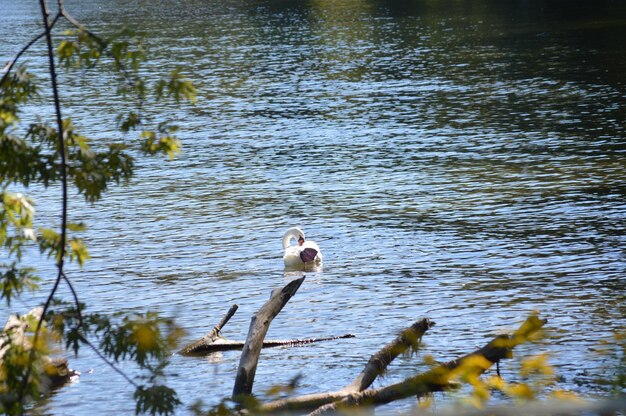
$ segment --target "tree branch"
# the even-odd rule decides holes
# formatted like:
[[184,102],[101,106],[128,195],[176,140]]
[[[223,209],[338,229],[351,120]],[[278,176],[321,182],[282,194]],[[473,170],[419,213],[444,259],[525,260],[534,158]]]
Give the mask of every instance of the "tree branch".
[[477,374],[482,374],[492,365],[502,359],[512,357],[512,348],[527,341],[531,335],[539,330],[548,321],[531,315],[512,336],[502,335],[496,337],[486,345],[474,352],[436,367],[426,372],[407,379],[401,382],[385,387],[347,395],[339,401],[322,406],[310,415],[317,416],[335,412],[339,409],[385,404],[397,400],[415,396],[420,397],[428,393],[447,390],[457,385],[451,380],[452,370],[466,364],[471,365],[469,360],[479,357],[486,359],[489,365],[485,367],[473,367]]
[[4,74],[0,82],[1,86],[21,56],[23,54],[35,43],[43,37],[45,36],[45,32],[40,34],[35,37],[24,47],[16,54],[13,60],[9,61],[3,70]]
[[88,345],[96,354],[101,359],[110,367],[116,372],[122,376],[127,382],[137,388],[140,386],[136,383],[127,375],[112,362],[107,359],[88,339],[81,334],[79,334],[80,340],[84,343]]
[[289,411],[310,410],[329,403],[342,399],[348,395],[360,392],[368,388],[378,376],[384,372],[389,364],[399,355],[405,352],[410,348],[416,350],[421,339],[425,332],[436,323],[426,317],[417,321],[407,328],[403,330],[399,336],[376,353],[372,355],[362,371],[349,385],[338,391],[312,394],[279,400],[262,405],[254,411],[266,413],[273,413]]
[[59,147],[62,190],[62,205],[61,220],[60,247],[57,262],[57,268],[58,270],[54,285],[47,298],[43,308],[42,314],[37,324],[34,336],[33,345],[29,355],[29,364],[23,378],[20,390],[18,394],[18,401],[23,402],[25,391],[32,372],[32,367],[37,343],[46,313],[63,277],[64,273],[63,269],[66,252],[67,228],[67,214],[68,208],[67,197],[68,193],[67,164],[66,162],[67,158],[60,101],[55,67],[53,46],[51,32],[53,23],[58,19],[56,17],[52,23],[50,20],[50,13],[47,6],[46,0],[40,0],[40,6],[45,29],[49,70],[51,80],[57,127],[57,138]]
[[64,273],[62,273],[63,278],[68,286],[72,294],[76,308],[78,316],[78,325],[81,329],[83,326],[83,320],[82,313],[78,296],[73,286],[73,285]]
[[388,365],[399,355],[405,352],[409,349],[417,350],[422,337],[426,331],[436,324],[428,318],[423,318],[404,330],[396,339],[372,356],[359,376],[350,384],[343,391],[347,393],[363,391],[368,388],[379,375],[383,373]]
[[[97,42],[106,54],[108,56],[113,59],[118,67],[121,71],[128,86],[134,87],[136,79],[130,73],[130,72],[124,63],[108,51],[106,49],[108,43],[101,37],[93,32],[89,31],[64,8],[64,0],[58,0],[59,10],[59,14],[63,16],[69,23],[78,29],[85,32],[88,36]],[[137,105],[140,112],[142,108],[144,101],[140,94],[137,94]]]
[[[32,45],[45,36],[47,35],[45,31],[36,36],[21,49],[15,56],[13,60],[9,61],[2,71],[4,74],[0,80],[0,86],[8,76],[19,59]],[[51,29],[54,26],[61,15],[59,12],[55,17],[50,26]]]

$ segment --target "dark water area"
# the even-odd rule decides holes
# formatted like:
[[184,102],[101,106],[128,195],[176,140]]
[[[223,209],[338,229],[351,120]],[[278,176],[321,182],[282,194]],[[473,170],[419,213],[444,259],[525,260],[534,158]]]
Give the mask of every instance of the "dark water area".
[[[626,3],[614,1],[226,1],[106,1],[66,1],[68,10],[93,30],[106,35],[126,26],[143,35],[152,57],[145,71],[155,77],[178,67],[197,84],[199,102],[194,106],[153,106],[145,109],[155,121],[170,120],[180,125],[183,151],[174,161],[140,160],[134,181],[113,189],[105,199],[92,207],[77,197],[71,201],[72,217],[90,224],[85,235],[92,257],[82,270],[70,269],[71,277],[92,311],[155,310],[174,318],[189,332],[183,343],[208,333],[234,302],[241,307],[223,332],[228,338],[245,340],[250,317],[275,289],[302,273],[284,272],[280,239],[287,228],[297,224],[322,247],[324,269],[309,273],[301,289],[272,324],[267,338],[296,338],[354,333],[356,338],[298,348],[263,350],[254,389],[263,401],[270,386],[303,374],[296,394],[338,389],[353,380],[371,355],[417,318],[429,317],[438,323],[424,338],[424,350],[416,357],[400,357],[377,387],[392,383],[427,368],[420,358],[428,354],[443,362],[473,350],[498,333],[513,331],[533,310],[549,320],[544,342],[520,348],[519,358],[547,352],[560,381],[550,389],[569,389],[587,398],[608,393],[599,380],[613,377],[616,362],[598,352],[600,343],[626,326]],[[131,387],[87,350],[71,362],[83,374],[78,382],[63,388],[32,412],[41,414],[134,413]],[[62,98],[75,124],[95,141],[115,138],[115,115],[119,109],[107,75],[86,71],[78,81],[63,76]],[[173,356],[169,381],[187,406],[199,399],[212,406],[231,393],[240,352],[226,352],[203,359]],[[37,2],[0,0],[0,60],[6,63],[37,31]],[[42,224],[56,222],[58,191],[33,190]],[[500,367],[507,381],[519,381],[516,362],[508,361]],[[53,275],[47,259],[29,258],[44,277]],[[37,73],[43,44],[24,57]],[[48,104],[30,107],[24,119],[51,112]],[[33,295],[14,306],[19,313],[42,299]],[[392,411],[413,409],[414,399],[381,408]],[[457,401],[456,395],[434,396],[439,407]]]

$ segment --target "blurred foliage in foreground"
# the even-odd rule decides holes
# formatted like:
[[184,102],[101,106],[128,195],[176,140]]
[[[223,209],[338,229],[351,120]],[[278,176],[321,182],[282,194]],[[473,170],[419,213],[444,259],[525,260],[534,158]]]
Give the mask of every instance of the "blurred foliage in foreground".
[[[80,236],[88,225],[71,219],[76,215],[68,212],[68,192],[73,189],[89,203],[96,203],[112,185],[127,181],[133,176],[136,157],[141,154],[150,155],[164,154],[172,159],[181,147],[175,135],[176,127],[163,120],[157,123],[145,114],[144,107],[162,101],[178,104],[195,100],[195,89],[178,68],[162,79],[148,80],[140,66],[149,56],[138,36],[127,30],[105,38],[88,31],[69,14],[60,0],[56,2],[56,10],[52,13],[46,0],[40,0],[42,21],[41,30],[0,73],[0,247],[0,300],[10,309],[14,299],[27,291],[38,291],[40,281],[47,281],[52,289],[44,295],[43,307],[32,310],[38,313],[12,317],[0,334],[0,413],[22,414],[29,402],[47,392],[59,374],[53,374],[49,357],[59,343],[76,354],[84,346],[94,349],[96,353],[134,386],[137,412],[171,414],[180,402],[175,392],[162,383],[169,357],[181,332],[172,320],[162,318],[152,312],[106,316],[96,313],[88,313],[65,270],[66,260],[82,266],[90,257],[86,244]],[[57,84],[57,63],[65,68],[68,77],[81,77],[90,69],[109,74],[114,81],[108,86],[116,91],[120,102],[131,102],[130,109],[117,116],[118,138],[94,140],[80,134],[69,117],[62,118],[63,107],[58,97],[64,86]],[[34,199],[25,194],[35,185],[38,190],[49,188],[59,191],[61,225],[46,226],[36,223]],[[48,50],[47,74],[49,79],[39,79],[18,61],[35,43],[45,41]],[[33,256],[38,251],[56,264],[57,276],[38,276],[35,269],[22,266],[24,256]],[[50,118],[37,117],[36,121],[24,124],[21,119],[25,106],[32,105],[42,106],[42,96],[52,97]],[[131,379],[116,366],[122,361],[132,361],[140,370],[140,380]],[[71,303],[55,298],[58,287],[66,284],[73,296]],[[54,46],[52,34],[57,34],[61,40]],[[137,132],[135,141],[126,139],[132,132]],[[41,93],[50,84],[50,93]]]

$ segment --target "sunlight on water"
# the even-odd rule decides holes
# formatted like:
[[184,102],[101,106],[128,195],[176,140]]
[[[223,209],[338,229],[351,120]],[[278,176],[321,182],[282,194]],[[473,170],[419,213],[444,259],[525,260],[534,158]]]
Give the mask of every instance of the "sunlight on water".
[[[189,330],[185,342],[206,334],[235,302],[240,309],[222,332],[231,339],[244,340],[251,317],[273,290],[301,273],[283,272],[281,238],[288,226],[299,225],[324,253],[323,271],[309,273],[303,286],[272,325],[267,338],[277,339],[356,334],[355,338],[290,349],[278,348],[263,351],[255,385],[260,399],[273,383],[285,383],[298,374],[304,374],[298,394],[341,388],[356,376],[369,356],[416,319],[427,316],[438,323],[425,337],[425,353],[445,361],[482,345],[495,333],[513,329],[534,309],[550,320],[551,340],[538,348],[550,352],[564,387],[590,394],[602,391],[593,378],[604,375],[602,360],[590,352],[600,339],[626,324],[624,235],[626,206],[623,56],[601,38],[625,39],[623,25],[601,27],[579,34],[578,17],[503,6],[441,9],[432,1],[413,8],[386,1],[312,2],[306,6],[290,2],[151,2],[136,6],[115,0],[100,2],[67,2],[69,9],[97,32],[128,24],[144,33],[155,57],[150,70],[166,71],[180,65],[201,91],[194,108],[151,108],[155,116],[169,118],[182,126],[183,152],[174,162],[142,160],[134,183],[113,189],[104,202],[86,207],[78,197],[70,203],[74,217],[91,225],[87,237],[93,259],[82,269],[69,272],[92,311],[159,309]],[[93,411],[118,414],[135,412],[129,386],[86,350],[71,363],[83,374],[79,382],[56,392],[40,410],[48,415]],[[173,356],[170,381],[187,405],[200,398],[210,405],[231,394],[239,352],[227,352],[200,360]],[[62,95],[76,124],[95,139],[110,139],[116,110],[101,75],[86,73],[84,81],[65,86]],[[0,0],[8,14],[0,18],[0,57],[6,60],[32,35],[31,8]],[[384,383],[397,382],[423,368],[420,358],[404,357],[392,366]],[[55,223],[58,192],[52,189],[37,197],[39,217]],[[44,259],[34,261],[44,275],[51,272]],[[87,96],[76,87],[95,81]],[[29,56],[30,67],[42,61]]]

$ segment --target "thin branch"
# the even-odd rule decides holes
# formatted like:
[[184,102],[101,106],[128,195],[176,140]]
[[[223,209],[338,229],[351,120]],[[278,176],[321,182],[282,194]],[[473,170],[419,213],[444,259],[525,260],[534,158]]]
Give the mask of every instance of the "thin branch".
[[[90,347],[98,356],[101,359],[115,371],[128,381],[131,384],[136,388],[139,386],[131,379],[121,370],[115,366],[115,364],[108,360],[86,337],[79,333],[78,335],[81,341]],[[63,278],[68,285],[73,295],[76,306],[78,312],[79,322],[79,328],[84,329],[83,322],[82,313],[80,309],[80,305],[77,294],[73,286],[67,276],[63,272]]]
[[213,328],[213,332],[217,334],[219,334],[221,330],[232,317],[238,309],[238,305],[234,304],[233,304],[227,313],[217,325]]
[[63,278],[67,284],[73,296],[77,311],[78,314],[79,324],[78,323],[79,328],[83,328],[83,321],[82,312],[80,307],[80,303],[76,292],[72,284],[68,278],[67,277],[65,273],[61,273]]
[[419,344],[424,333],[436,323],[427,318],[424,318],[417,321],[407,328],[394,340],[371,357],[363,370],[351,384],[344,388],[344,392],[357,392],[362,391],[368,388],[380,374],[383,374],[389,364],[399,355],[404,353],[412,347],[414,352],[419,348]]
[[12,61],[7,64],[3,70],[4,74],[0,82],[1,86],[19,59],[32,45],[45,36],[45,32],[38,35],[34,38],[21,50],[16,54]]
[[221,330],[235,313],[239,307],[235,304],[233,304],[227,313],[217,325],[210,332],[200,339],[182,348],[178,353],[184,355],[190,355],[205,352],[207,348],[214,344],[218,340],[223,340],[220,334]]
[[74,26],[80,30],[85,32],[88,36],[95,40],[99,45],[103,47],[103,48],[107,46],[107,42],[99,36],[85,28],[85,26],[78,21],[66,11],[63,5],[63,1],[59,1],[59,12],[70,24]]
[[60,242],[60,251],[58,255],[57,267],[58,271],[53,287],[47,298],[40,318],[35,331],[32,348],[29,355],[29,363],[18,394],[18,401],[23,402],[25,391],[32,372],[32,366],[34,359],[36,347],[46,313],[63,277],[64,262],[66,253],[67,215],[68,206],[67,199],[67,173],[66,152],[59,94],[58,89],[51,32],[53,23],[57,21],[56,16],[53,22],[50,21],[50,12],[47,5],[46,0],[40,0],[40,6],[45,29],[45,33],[50,76],[52,85],[54,105],[57,125],[57,131],[59,146],[62,189],[61,235]]
[[[2,71],[4,74],[0,82],[0,86],[4,82],[22,55],[34,44],[39,40],[47,35],[45,31],[36,36],[19,51],[11,61],[9,61]],[[54,25],[61,16],[60,13],[55,16],[55,18],[51,24],[52,28]]]

